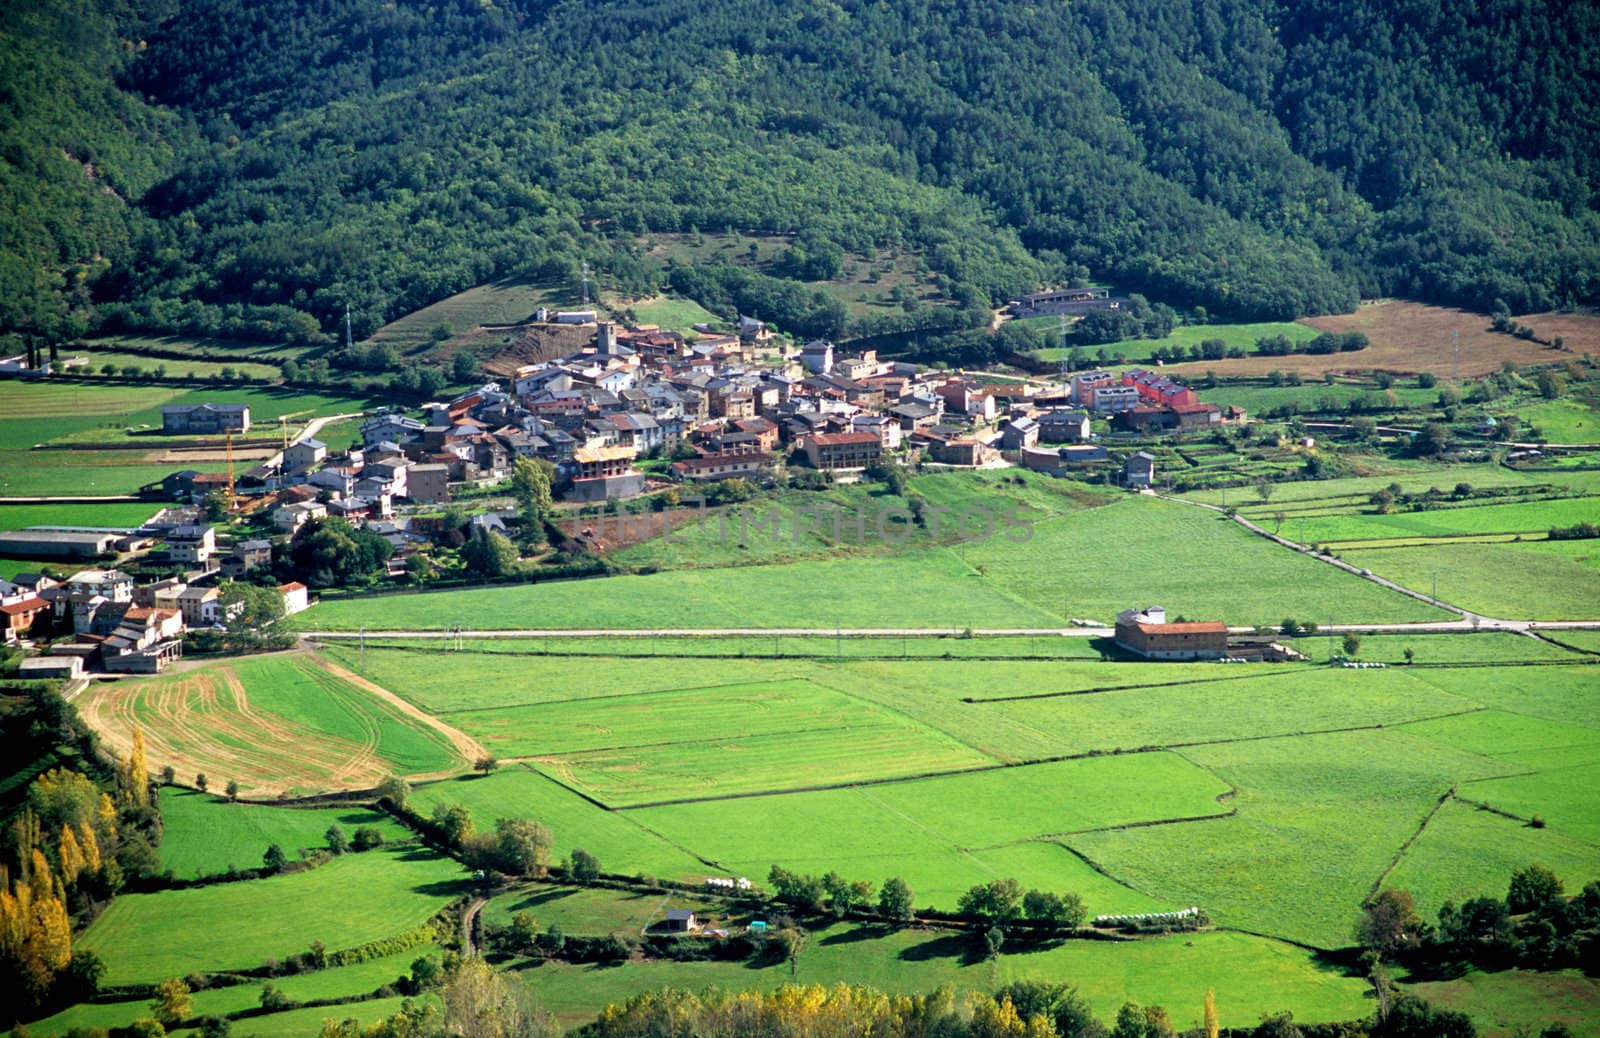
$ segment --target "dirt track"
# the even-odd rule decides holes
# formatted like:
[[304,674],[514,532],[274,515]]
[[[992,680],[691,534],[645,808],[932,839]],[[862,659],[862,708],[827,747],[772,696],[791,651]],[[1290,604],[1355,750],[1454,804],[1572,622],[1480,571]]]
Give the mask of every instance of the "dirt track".
[[[390,691],[313,652],[307,652],[308,658],[318,666],[352,685],[370,693],[407,715],[444,735],[468,766],[482,757],[492,756],[485,747],[469,736],[424,711]],[[456,772],[447,771],[417,775],[416,778],[429,778],[444,777]]]

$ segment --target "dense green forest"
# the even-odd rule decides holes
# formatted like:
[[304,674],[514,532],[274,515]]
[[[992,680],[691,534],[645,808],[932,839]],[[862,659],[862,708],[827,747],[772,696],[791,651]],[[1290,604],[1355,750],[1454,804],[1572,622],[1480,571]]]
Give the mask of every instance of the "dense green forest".
[[225,0],[33,0],[0,11],[0,330],[58,336],[118,327],[296,340],[323,337],[351,304],[358,334],[454,291],[500,276],[568,277],[585,260],[625,292],[673,285],[725,309],[758,298],[793,328],[834,335],[894,330],[881,318],[858,328],[784,271],[663,272],[642,262],[640,240],[652,233],[721,229],[806,236],[813,254],[914,250],[956,305],[905,317],[905,328],[978,323],[986,306],[1042,284],[1096,277],[1178,309],[1248,320],[1350,310],[1362,295],[1398,295],[1489,310],[1498,298],[1518,313],[1596,301],[1599,294],[1600,7],[1540,0],[1194,0],[1089,0],[1034,5],[1000,0],[542,2],[538,0],[316,0],[288,5]]

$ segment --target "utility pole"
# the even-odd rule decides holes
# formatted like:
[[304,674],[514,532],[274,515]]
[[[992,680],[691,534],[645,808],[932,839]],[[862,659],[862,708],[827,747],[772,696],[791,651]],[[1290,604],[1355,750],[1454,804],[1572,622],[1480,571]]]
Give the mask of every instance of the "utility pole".
[[585,260],[581,264],[582,290],[582,304],[586,306],[590,303],[589,288],[589,269]]
[[345,343],[347,351],[353,347],[353,339],[351,313],[351,308],[347,302],[345,317]]

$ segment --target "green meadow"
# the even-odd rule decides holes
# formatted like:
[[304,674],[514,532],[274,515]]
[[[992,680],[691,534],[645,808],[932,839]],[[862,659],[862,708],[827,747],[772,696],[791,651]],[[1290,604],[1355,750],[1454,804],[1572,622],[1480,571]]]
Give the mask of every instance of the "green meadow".
[[[397,934],[418,925],[468,888],[461,864],[432,852],[410,847],[345,855],[313,870],[256,880],[153,893],[125,894],[116,899],[82,936],[77,945],[94,951],[106,965],[106,985],[150,983],[196,971],[252,967],[307,950],[313,940],[320,940],[332,951],[353,947]],[[250,920],[250,926],[222,925],[226,920]]]
[[[292,1010],[268,1014],[258,1012],[263,983],[252,983],[201,990],[193,993],[194,1017],[251,1014],[236,1021],[234,1026],[251,1034],[309,1034],[299,1029],[306,1020],[314,1018],[310,1026],[315,1030],[326,1016],[341,1020],[349,1018],[370,1022],[395,1013],[399,999],[366,1000],[337,1006]],[[437,945],[425,945],[359,964],[276,978],[271,985],[296,1002],[336,998],[362,998],[410,973],[411,964],[419,957],[441,955]],[[32,1032],[40,1035],[63,1034],[77,1028],[119,1028],[151,1016],[150,999],[124,1001],[81,1004],[29,1025]]]
[[[1197,345],[1207,339],[1220,339],[1230,347],[1240,347],[1252,352],[1257,339],[1282,335],[1294,341],[1308,341],[1319,334],[1318,330],[1297,322],[1259,322],[1240,324],[1179,325],[1166,338],[1128,340],[1112,343],[1102,347],[1111,353],[1121,352],[1133,358],[1146,358],[1157,348]],[[1047,330],[1057,328],[1059,321],[1055,316],[1020,319],[1026,325]],[[1038,350],[1036,356],[1049,361],[1059,360],[1063,352],[1059,347]],[[1102,346],[1082,347],[1083,353],[1091,364]]]
[[[993,537],[903,554],[806,561],[783,566],[759,565],[442,592],[328,600],[294,620],[304,630],[558,627],[562,628],[853,627],[1054,627],[1075,616],[1107,622],[1128,605],[1161,603],[1174,613],[1241,624],[1278,623],[1286,614],[1320,618],[1332,610],[1343,620],[1380,622],[1442,619],[1444,613],[1305,556],[1285,551],[1212,513],[1165,501],[1137,497],[1103,507],[1046,516],[1030,526],[997,529]],[[1150,565],[1163,558],[1182,558],[1183,565]]]
[[1448,537],[1472,534],[1499,533],[1543,535],[1552,527],[1566,527],[1600,518],[1600,498],[1573,498],[1527,502],[1448,507],[1422,511],[1400,511],[1388,514],[1372,514],[1299,518],[1293,519],[1288,529],[1303,543],[1349,542],[1411,536]]
[[479,829],[490,829],[498,817],[536,818],[550,829],[554,841],[552,855],[558,860],[581,848],[596,856],[605,871],[632,874],[641,873],[666,879],[694,881],[718,872],[691,852],[650,829],[631,813],[611,811],[522,765],[509,765],[487,776],[471,776],[417,785],[410,803],[426,816],[437,804],[466,806]]
[[165,786],[159,798],[165,832],[159,849],[162,866],[181,878],[224,872],[232,865],[242,869],[259,868],[266,848],[275,843],[292,856],[301,848],[320,849],[325,847],[328,828],[337,824],[349,838],[360,827],[376,827],[389,842],[413,839],[412,834],[383,813],[363,808],[310,808],[234,803],[193,790]]
[[447,770],[460,762],[449,743],[439,732],[331,674],[296,656],[270,656],[235,660],[231,668],[247,690],[251,706],[308,723],[316,729],[361,745],[368,744],[400,773]]
[[1485,544],[1437,543],[1411,547],[1341,551],[1344,561],[1401,584],[1431,594],[1436,578],[1439,600],[1485,615],[1508,618],[1550,620],[1591,619],[1600,614],[1600,551],[1594,542],[1581,540]]
[[987,990],[1018,979],[1073,983],[1101,1018],[1110,1020],[1134,991],[1143,1004],[1164,1004],[1180,1027],[1198,1020],[1206,988],[1214,988],[1222,1026],[1253,1027],[1262,1016],[1292,1006],[1296,1021],[1307,1023],[1357,1018],[1369,1012],[1363,982],[1317,963],[1309,952],[1278,942],[1236,933],[1205,933],[1192,936],[1118,943],[1066,941],[1039,949],[1003,953],[997,964],[967,959],[961,938],[915,930],[884,931],[850,924],[836,924],[813,932],[792,979],[787,962],[754,969],[743,963],[683,963],[656,961],[608,967],[529,963],[514,967],[515,973],[564,1023],[578,1024],[624,994],[671,986],[694,991],[713,984],[731,990],[769,990],[783,984],[866,984],[893,991],[927,991],[946,983],[958,991]]

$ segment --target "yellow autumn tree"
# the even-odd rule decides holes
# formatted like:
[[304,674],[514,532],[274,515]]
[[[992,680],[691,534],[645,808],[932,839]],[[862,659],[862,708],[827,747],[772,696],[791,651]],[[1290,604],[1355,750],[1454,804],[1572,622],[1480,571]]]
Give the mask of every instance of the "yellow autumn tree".
[[8,961],[15,961],[19,958],[21,949],[26,939],[29,923],[29,895],[26,887],[17,893],[12,892],[8,877],[0,890],[0,957]]
[[144,739],[141,727],[135,726],[132,735],[132,745],[127,767],[128,795],[131,803],[138,806],[149,806],[149,780]]
[[1219,1021],[1215,1001],[1215,994],[1214,989],[1208,989],[1204,997],[1203,1018],[1203,1024],[1206,1038],[1218,1038],[1219,1030]]
[[102,861],[98,840],[92,827],[86,821],[79,824],[78,833],[78,843],[84,859],[84,869],[92,873],[98,872],[101,867]]
[[72,827],[63,825],[59,845],[59,857],[61,878],[65,884],[75,883],[84,867],[86,861]]
[[71,937],[70,922],[64,902],[52,891],[42,897],[34,896],[29,907],[27,931],[21,947],[20,963],[31,985],[39,992],[47,991],[56,973],[65,968],[71,960]]
[[31,853],[28,880],[30,891],[35,902],[49,898],[53,892],[53,876],[48,862],[41,850],[36,847]]

